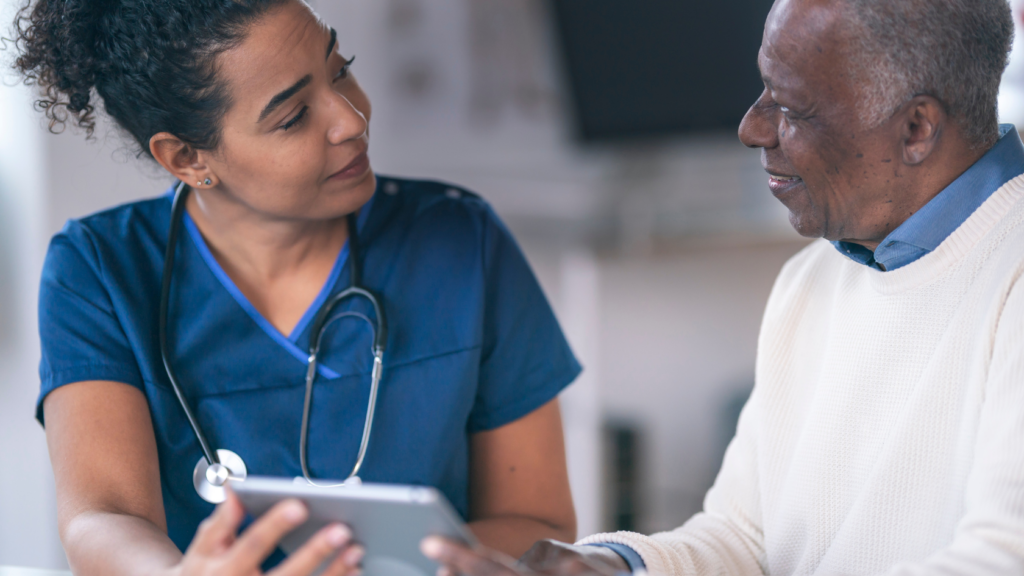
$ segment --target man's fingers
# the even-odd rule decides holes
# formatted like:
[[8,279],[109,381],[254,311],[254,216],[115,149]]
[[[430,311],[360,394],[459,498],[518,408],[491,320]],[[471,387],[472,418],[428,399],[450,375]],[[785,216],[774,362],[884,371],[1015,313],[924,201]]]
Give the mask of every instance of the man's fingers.
[[258,568],[265,558],[271,554],[283,536],[303,523],[308,517],[307,509],[300,501],[290,498],[278,503],[255,521],[235,542],[228,553],[228,565],[239,567],[242,573]]
[[245,514],[244,508],[233,491],[227,489],[227,498],[224,502],[217,506],[214,512],[200,523],[195,536],[189,548],[202,556],[208,556],[221,553],[228,549],[233,541]]
[[[290,555],[287,560],[282,563],[270,573],[274,576],[306,576],[312,573],[345,546],[351,542],[352,533],[346,526],[339,524],[332,524],[322,529],[312,536],[301,548]],[[341,574],[345,574],[344,570]]]
[[421,551],[428,557],[457,573],[469,576],[517,576],[520,574],[509,566],[497,560],[489,558],[462,546],[437,537],[427,537],[421,544]]
[[545,540],[537,543],[520,558],[518,565],[529,571],[560,574],[568,576],[586,574],[613,576],[618,573],[629,571],[628,567],[618,554],[609,549],[601,547],[577,546],[550,540]]

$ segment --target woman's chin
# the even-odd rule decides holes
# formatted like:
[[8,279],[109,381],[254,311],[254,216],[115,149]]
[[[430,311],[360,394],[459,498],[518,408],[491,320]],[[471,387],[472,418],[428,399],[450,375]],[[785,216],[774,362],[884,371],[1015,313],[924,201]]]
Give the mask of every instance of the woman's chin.
[[344,189],[330,192],[327,197],[331,198],[331,207],[323,212],[329,213],[333,217],[339,217],[359,210],[372,198],[377,186],[375,173],[370,169],[355,182],[351,182]]

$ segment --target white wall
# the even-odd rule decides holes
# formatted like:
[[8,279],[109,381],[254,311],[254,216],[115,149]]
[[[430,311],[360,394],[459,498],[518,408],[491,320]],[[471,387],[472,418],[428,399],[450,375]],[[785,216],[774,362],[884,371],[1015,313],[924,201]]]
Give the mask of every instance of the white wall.
[[[63,559],[56,533],[55,508],[52,496],[53,484],[42,430],[34,420],[34,401],[38,389],[36,371],[39,352],[35,313],[35,294],[42,260],[46,205],[44,192],[47,182],[40,134],[30,110],[31,98],[27,90],[0,87],[0,563],[61,567]],[[11,2],[0,2],[0,21],[9,21]]]
[[643,531],[650,532],[676,527],[701,508],[703,497],[714,477],[724,448],[734,431],[730,418],[753,386],[756,340],[764,305],[779,269],[803,245],[802,241],[742,245],[704,244],[644,259],[615,258],[602,261],[601,349],[608,352],[602,355],[600,397],[605,415],[637,424],[646,439],[640,461],[646,476]]

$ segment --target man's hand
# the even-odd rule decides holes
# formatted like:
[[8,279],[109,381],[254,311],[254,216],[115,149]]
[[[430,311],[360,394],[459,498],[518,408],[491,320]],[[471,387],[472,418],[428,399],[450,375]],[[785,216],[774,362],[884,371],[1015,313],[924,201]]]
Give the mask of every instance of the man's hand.
[[611,576],[617,573],[629,573],[630,569],[624,560],[614,550],[597,546],[575,546],[551,540],[544,540],[538,542],[520,558],[519,564],[535,572],[546,574],[599,574]]
[[602,547],[574,546],[549,540],[538,542],[526,553],[518,563],[499,553],[484,549],[472,550],[461,545],[439,538],[432,537],[424,540],[421,547],[424,554],[442,565],[448,574],[464,574],[468,576],[528,576],[539,575],[562,576],[612,576],[629,571],[628,566],[615,552]]

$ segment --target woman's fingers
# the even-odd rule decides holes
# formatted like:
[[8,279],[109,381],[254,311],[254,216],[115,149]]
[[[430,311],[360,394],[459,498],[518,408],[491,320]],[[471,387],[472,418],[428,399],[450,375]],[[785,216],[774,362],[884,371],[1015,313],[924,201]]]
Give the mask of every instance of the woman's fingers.
[[228,565],[239,568],[239,573],[246,573],[257,568],[274,550],[283,536],[303,523],[308,518],[308,512],[304,504],[292,497],[278,503],[260,517],[239,536],[227,554]]
[[421,550],[425,555],[446,567],[452,572],[469,576],[521,576],[518,572],[510,566],[498,560],[491,558],[458,544],[436,537],[427,537],[421,544]]
[[[351,542],[351,532],[346,526],[339,524],[332,524],[322,529],[312,536],[300,549],[289,555],[288,559],[282,563],[270,573],[274,576],[306,576],[312,573],[320,566]],[[339,573],[345,574],[346,570]]]
[[333,560],[331,564],[321,576],[355,576],[361,572],[361,563],[365,555],[365,549],[359,544],[350,546],[343,551]]
[[203,556],[209,556],[222,553],[228,549],[234,540],[239,526],[244,518],[245,513],[242,505],[232,490],[228,489],[226,500],[215,508],[215,512],[201,522],[188,549]]

